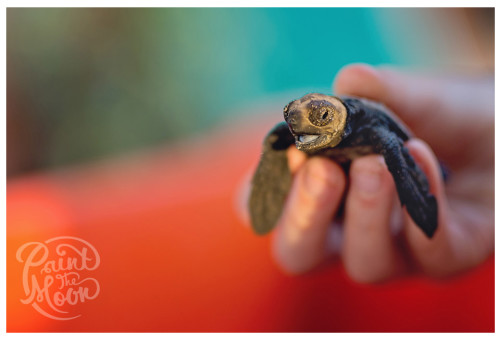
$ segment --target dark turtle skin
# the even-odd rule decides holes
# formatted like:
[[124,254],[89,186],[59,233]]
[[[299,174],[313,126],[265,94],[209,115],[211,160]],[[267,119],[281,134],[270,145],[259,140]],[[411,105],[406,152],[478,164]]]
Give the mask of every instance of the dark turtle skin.
[[263,144],[263,152],[258,166],[253,178],[249,202],[250,215],[252,226],[255,232],[262,235],[272,230],[280,216],[293,178],[288,166],[287,151],[288,147],[295,143],[296,147],[310,156],[322,156],[327,157],[339,163],[347,170],[351,161],[360,156],[371,154],[382,154],[388,169],[394,178],[401,205],[405,206],[410,216],[424,233],[431,239],[437,227],[438,211],[436,199],[429,191],[429,186],[426,176],[416,164],[404,144],[411,136],[410,132],[400,120],[387,108],[380,104],[366,99],[346,96],[330,96],[317,93],[312,93],[291,102],[284,109],[284,122],[277,124],[266,137]]

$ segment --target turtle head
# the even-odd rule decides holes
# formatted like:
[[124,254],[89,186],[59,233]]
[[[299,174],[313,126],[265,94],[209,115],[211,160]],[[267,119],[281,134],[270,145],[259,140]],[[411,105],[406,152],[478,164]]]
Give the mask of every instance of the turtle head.
[[312,93],[291,102],[284,107],[284,118],[288,125],[291,132],[295,138],[295,143],[297,148],[302,151],[313,151],[322,149],[328,147],[334,147],[341,141],[343,136],[347,118],[347,109],[339,98],[334,97],[317,93]]

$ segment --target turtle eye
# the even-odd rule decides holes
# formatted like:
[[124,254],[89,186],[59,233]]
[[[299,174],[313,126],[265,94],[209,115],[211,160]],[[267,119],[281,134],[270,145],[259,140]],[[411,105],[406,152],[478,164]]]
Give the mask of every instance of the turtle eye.
[[311,123],[319,127],[324,126],[328,124],[332,121],[333,117],[333,111],[328,107],[322,107],[312,110],[309,116],[309,119]]

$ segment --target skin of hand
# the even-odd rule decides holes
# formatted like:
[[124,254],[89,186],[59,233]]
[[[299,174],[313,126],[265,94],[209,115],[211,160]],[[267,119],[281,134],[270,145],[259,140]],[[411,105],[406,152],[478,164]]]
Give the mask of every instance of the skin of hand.
[[[433,238],[429,240],[404,211],[398,220],[394,218],[399,202],[392,177],[380,155],[371,155],[355,159],[347,176],[338,164],[326,158],[314,157],[308,159],[293,146],[288,150],[289,164],[294,177],[291,189],[282,214],[273,234],[273,255],[279,266],[289,274],[300,274],[315,268],[332,256],[327,240],[334,217],[342,200],[346,199],[340,255],[347,273],[353,280],[363,283],[381,282],[411,272],[420,272],[436,278],[446,277],[478,265],[494,252],[494,76],[456,77],[440,75],[420,75],[402,72],[388,68],[375,68],[361,63],[344,67],[338,74],[334,82],[334,94],[339,95],[353,95],[381,102],[393,110],[410,128],[417,137],[405,144],[417,163],[427,175],[431,191],[438,200],[438,228]],[[450,169],[450,179],[444,184],[437,158]],[[395,219],[400,231],[396,233],[390,225]]]

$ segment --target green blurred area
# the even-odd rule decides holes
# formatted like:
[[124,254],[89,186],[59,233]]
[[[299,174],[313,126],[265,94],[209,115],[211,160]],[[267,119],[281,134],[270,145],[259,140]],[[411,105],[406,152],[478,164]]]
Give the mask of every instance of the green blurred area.
[[418,63],[418,57],[412,60],[396,52],[381,32],[380,15],[402,18],[397,10],[350,8],[247,9],[196,9],[20,9],[7,9],[8,139],[8,155],[12,173],[96,160],[108,156],[184,138],[210,129],[245,105],[273,94],[298,89],[329,92],[334,75],[345,64],[356,62],[401,64]]

